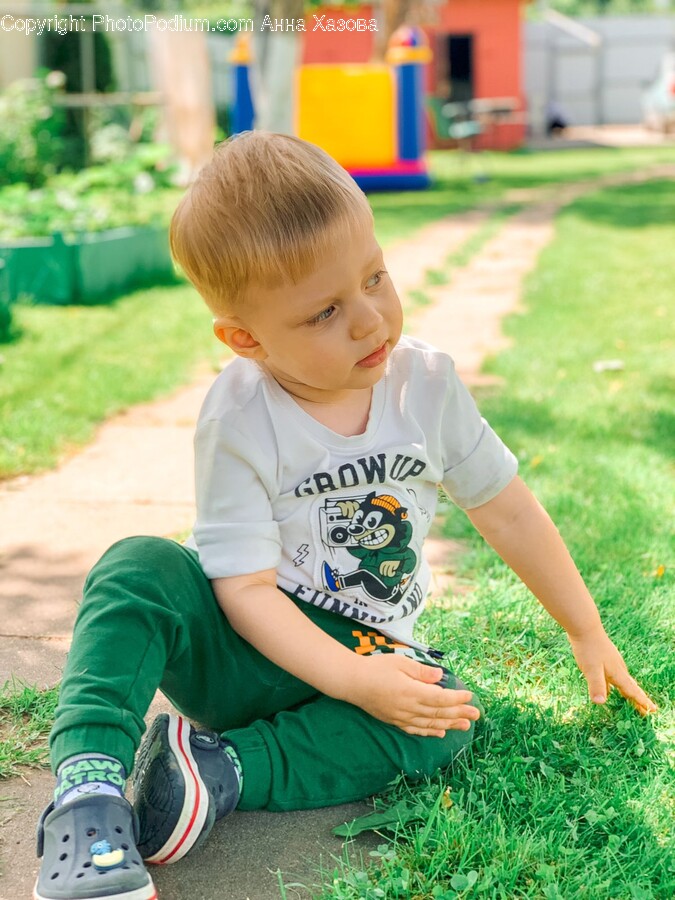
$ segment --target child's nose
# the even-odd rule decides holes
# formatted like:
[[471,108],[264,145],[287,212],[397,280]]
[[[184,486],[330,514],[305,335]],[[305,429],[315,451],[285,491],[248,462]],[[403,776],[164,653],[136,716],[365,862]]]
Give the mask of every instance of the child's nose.
[[351,335],[354,340],[360,340],[368,336],[380,328],[383,318],[379,311],[374,307],[372,298],[368,297],[358,304],[355,309],[351,324]]

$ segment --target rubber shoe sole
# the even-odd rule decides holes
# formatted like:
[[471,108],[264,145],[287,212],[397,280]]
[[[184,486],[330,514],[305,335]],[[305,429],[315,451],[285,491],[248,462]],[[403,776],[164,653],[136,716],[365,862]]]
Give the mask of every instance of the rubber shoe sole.
[[154,722],[141,748],[134,780],[135,806],[140,822],[140,839],[137,846],[146,863],[165,864],[177,862],[196,846],[203,832],[207,835],[215,819],[215,811],[206,786],[201,777],[191,747],[191,727],[189,722],[181,716],[161,714]]
[[[129,892],[109,894],[100,894],[83,896],[78,894],[70,894],[67,896],[73,900],[105,900],[106,896],[114,900],[158,900],[158,895],[153,885],[151,885],[146,888],[141,888]],[[38,893],[37,881],[33,893],[34,900],[54,900],[54,896]],[[56,900],[61,900],[57,896]]]

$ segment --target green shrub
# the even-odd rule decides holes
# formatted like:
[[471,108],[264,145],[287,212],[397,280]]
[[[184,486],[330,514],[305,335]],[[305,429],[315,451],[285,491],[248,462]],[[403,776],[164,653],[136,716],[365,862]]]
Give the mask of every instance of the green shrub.
[[0,241],[26,237],[48,236],[56,232],[71,234],[104,230],[123,226],[167,223],[181,192],[170,185],[173,171],[168,159],[168,148],[161,145],[138,144],[127,159],[85,169],[77,173],[62,173],[54,176],[36,190],[25,184],[13,184],[0,190]]
[[66,146],[63,137],[65,122],[64,111],[54,107],[54,96],[64,82],[61,73],[49,72],[34,78],[16,81],[0,94],[0,186],[24,181],[32,187],[39,186],[65,163]]

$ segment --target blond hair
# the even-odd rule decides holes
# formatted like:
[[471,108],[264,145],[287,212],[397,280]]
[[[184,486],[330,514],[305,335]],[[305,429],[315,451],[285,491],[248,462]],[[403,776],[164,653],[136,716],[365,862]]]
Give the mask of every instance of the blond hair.
[[180,203],[171,221],[170,240],[173,255],[214,313],[223,314],[233,311],[251,285],[273,288],[287,282],[297,282],[311,273],[340,236],[360,227],[372,227],[372,212],[365,196],[345,170],[320,148],[292,136],[261,132],[244,132],[220,144]]

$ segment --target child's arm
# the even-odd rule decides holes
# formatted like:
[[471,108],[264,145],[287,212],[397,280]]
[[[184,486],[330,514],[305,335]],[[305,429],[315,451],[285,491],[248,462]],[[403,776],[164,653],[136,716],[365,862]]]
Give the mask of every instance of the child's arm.
[[235,631],[274,663],[324,694],[357,705],[378,719],[397,726],[410,734],[443,736],[448,729],[467,730],[480,713],[470,704],[471,692],[438,688],[436,684],[443,671],[396,654],[360,656],[338,642],[312,622],[276,585],[276,571],[272,569],[254,574],[213,580],[212,585],[219,604]]
[[596,703],[604,703],[611,684],[643,714],[657,708],[629,673],[621,655],[605,633],[597,608],[552,520],[520,478],[515,477],[504,490],[488,503],[466,512],[479,532],[513,570],[566,631],[577,663],[587,681],[591,698]]

